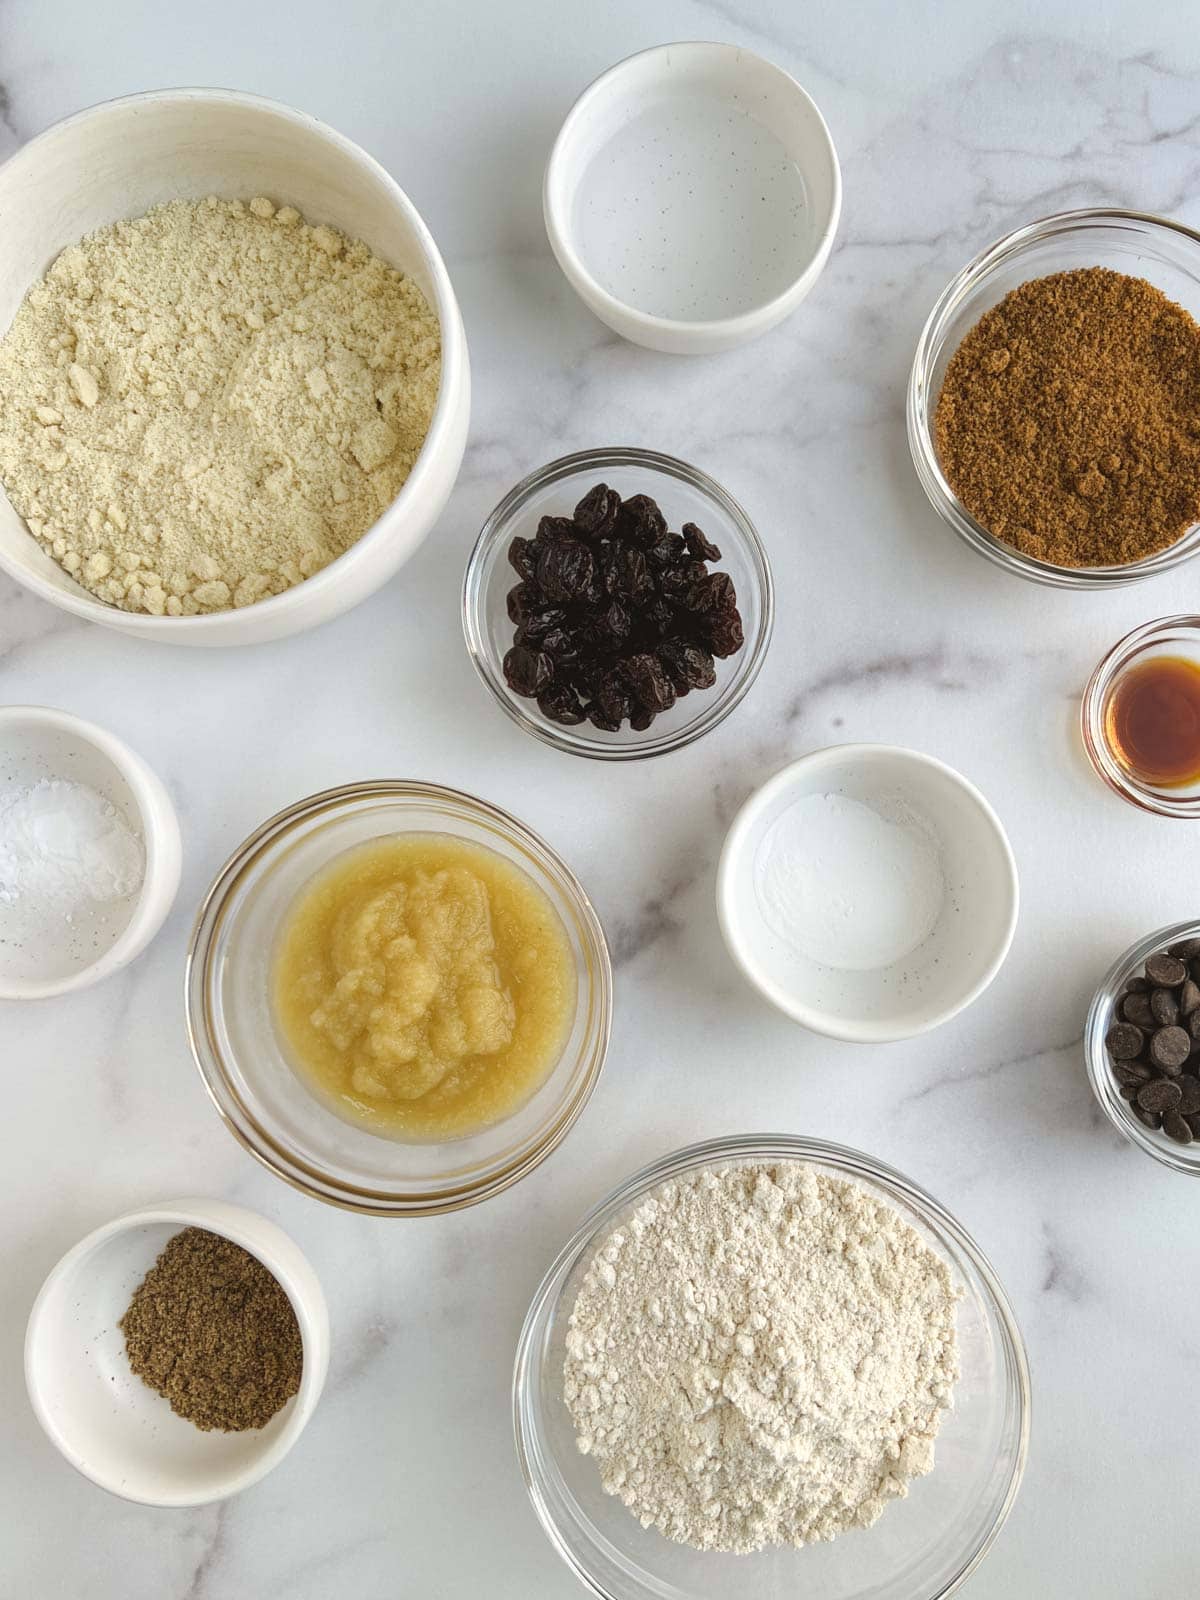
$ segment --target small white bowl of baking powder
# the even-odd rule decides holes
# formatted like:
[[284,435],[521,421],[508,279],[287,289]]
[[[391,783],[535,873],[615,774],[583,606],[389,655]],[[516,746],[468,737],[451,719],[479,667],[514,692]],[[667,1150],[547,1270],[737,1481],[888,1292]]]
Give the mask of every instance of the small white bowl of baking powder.
[[122,968],[140,954],[160,928],[176,897],[181,867],[180,834],[175,810],[161,780],[132,749],[104,729],[64,711],[39,706],[0,706],[0,999],[40,999],[88,987]]
[[957,771],[928,755],[889,745],[842,745],[820,750],[782,769],[748,800],[731,825],[719,865],[717,899],[721,928],[730,952],[750,981],[783,1012],[817,1033],[858,1042],[884,1042],[924,1033],[952,1017],[982,993],[1004,962],[1015,930],[1019,898],[1017,870],[1004,828],[983,795]]

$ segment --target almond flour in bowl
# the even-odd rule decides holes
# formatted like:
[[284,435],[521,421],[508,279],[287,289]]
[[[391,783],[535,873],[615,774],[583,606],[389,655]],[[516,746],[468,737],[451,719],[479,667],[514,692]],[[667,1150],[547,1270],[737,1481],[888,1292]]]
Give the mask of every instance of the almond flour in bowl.
[[409,475],[431,422],[442,371],[438,320],[413,281],[330,227],[308,225],[293,207],[213,198],[175,202],[98,231],[64,252],[26,297],[0,347],[0,480],[36,538],[70,575],[97,598],[129,612],[186,616],[244,606],[300,583],[349,549],[393,501]]

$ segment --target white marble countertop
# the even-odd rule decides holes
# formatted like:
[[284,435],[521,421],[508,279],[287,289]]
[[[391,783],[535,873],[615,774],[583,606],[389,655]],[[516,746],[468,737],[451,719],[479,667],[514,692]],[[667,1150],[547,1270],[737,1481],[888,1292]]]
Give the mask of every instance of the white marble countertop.
[[[410,192],[440,242],[463,305],[476,380],[471,447],[451,506],[419,556],[373,601],[315,634],[223,654],[148,646],[77,622],[0,580],[0,700],[55,703],[113,727],[158,767],[181,810],[186,865],[176,910],[146,956],[98,990],[0,1013],[6,1091],[0,1189],[0,1593],[43,1600],[214,1600],[335,1595],[568,1600],[578,1592],[528,1508],[509,1437],[509,1368],[521,1316],[545,1265],[586,1207],[638,1164],[698,1136],[771,1127],[860,1146],[907,1171],[957,1213],[996,1263],[1027,1338],[1036,1391],[1030,1467],[1012,1519],[964,1595],[1156,1600],[1195,1591],[1198,1190],[1123,1144],[1093,1108],[1080,1055],[1081,1018],[1102,969],[1136,935],[1198,911],[1200,858],[1188,829],[1124,807],[1084,768],[1073,730],[1079,693],[1097,657],[1130,626],[1195,604],[1197,567],[1104,597],[1048,592],[997,572],[959,543],[929,510],[908,461],[901,400],[916,333],[940,287],[979,247],[1014,224],[1069,206],[1110,201],[1200,221],[1200,53],[1192,6],[1013,0],[982,6],[632,0],[575,8],[538,0],[483,4],[249,6],[10,1],[0,11],[0,154],[80,105],[139,89],[199,81],[252,89],[315,112],[374,152]],[[275,808],[328,784],[381,775],[426,777],[476,791],[516,811],[563,852],[594,896],[613,941],[618,990],[612,1053],[595,1099],[563,1149],[512,1192],[464,1214],[416,1223],[354,1218],[294,1194],[244,1155],[213,1114],[187,1050],[181,1014],[182,954],[198,896],[233,844]],[[543,748],[507,723],[475,682],[456,612],[462,566],[480,520],[517,476],[566,449],[632,441],[702,464],[744,502],[770,546],[782,603],[773,648],[752,696],[717,732],[681,755],[603,771]],[[122,1504],[75,1475],[41,1434],[23,1395],[20,1342],[40,1279],[75,1238],[122,1209],[184,1190],[242,1201],[283,1223],[314,1261],[331,1301],[335,1347],[325,1399],[299,1447],[264,1483],[222,1507],[170,1514]],[[679,36],[739,40],[794,71],[824,109],[844,163],[844,225],[829,268],[801,311],[762,343],[713,361],[662,358],[615,341],[578,303],[552,261],[540,223],[540,169],[555,127],[580,87],[633,49]],[[874,1050],[824,1043],[773,1013],[732,969],[713,917],[714,863],[727,819],[750,788],[793,755],[845,738],[910,743],[958,765],[987,792],[1008,826],[1023,876],[1023,915],[1008,965],[970,1012],[925,1039]]]

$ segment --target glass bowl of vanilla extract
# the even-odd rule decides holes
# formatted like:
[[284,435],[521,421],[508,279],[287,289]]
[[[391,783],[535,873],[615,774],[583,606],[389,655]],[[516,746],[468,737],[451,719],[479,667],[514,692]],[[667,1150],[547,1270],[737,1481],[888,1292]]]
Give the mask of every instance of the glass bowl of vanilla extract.
[[1169,817],[1200,818],[1200,616],[1184,614],[1150,621],[1119,640],[1098,665],[1086,687],[1081,706],[1081,732],[1087,756],[1099,776],[1123,799],[1145,811]]

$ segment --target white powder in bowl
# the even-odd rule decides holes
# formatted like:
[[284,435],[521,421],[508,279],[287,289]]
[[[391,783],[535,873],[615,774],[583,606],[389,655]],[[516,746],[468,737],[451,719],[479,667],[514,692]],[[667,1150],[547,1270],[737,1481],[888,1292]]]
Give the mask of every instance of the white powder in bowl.
[[937,925],[947,889],[938,842],[927,823],[900,802],[887,802],[885,811],[843,795],[813,793],[797,800],[773,822],[759,845],[754,864],[755,892],[763,919],[779,940],[812,962],[842,970],[863,971],[887,968],[919,946]]
[[749,1552],[772,1546],[802,1546],[870,1525],[934,1465],[934,1442],[959,1372],[956,1320],[957,1287],[948,1266],[891,1205],[863,1188],[796,1161],[694,1171],[659,1186],[600,1244],[580,1283],[565,1339],[564,1392],[580,1450],[596,1459],[605,1491],[620,1497],[642,1524],[698,1549]]
[[132,895],[141,885],[144,872],[144,846],[110,802],[85,784],[59,779],[45,779],[0,795],[0,905],[24,904],[37,915],[70,921],[93,904],[110,902]]

